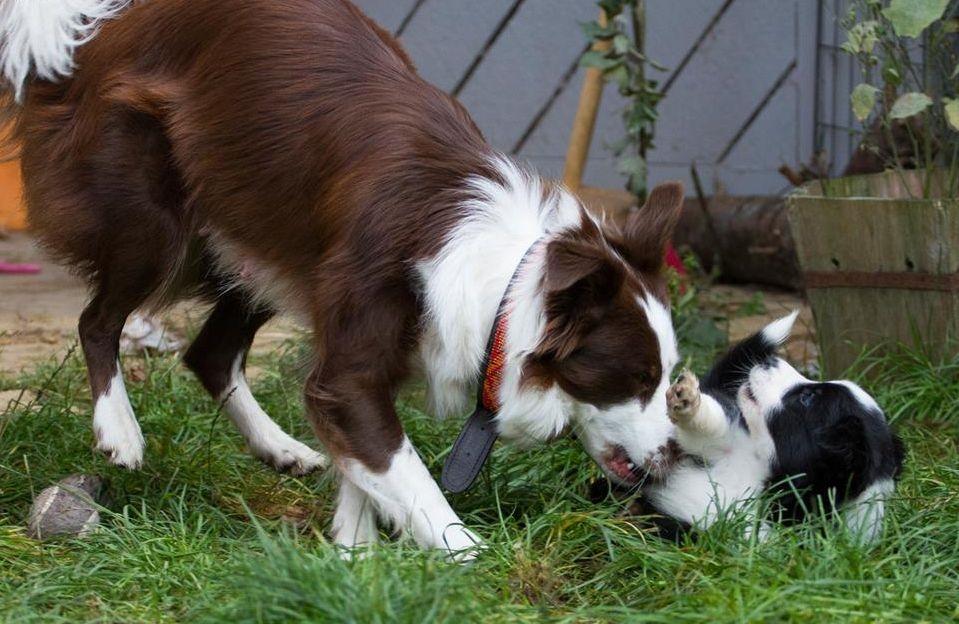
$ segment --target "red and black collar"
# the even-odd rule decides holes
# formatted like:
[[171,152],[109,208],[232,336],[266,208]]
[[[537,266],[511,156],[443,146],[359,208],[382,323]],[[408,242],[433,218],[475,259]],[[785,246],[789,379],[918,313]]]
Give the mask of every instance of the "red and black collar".
[[531,253],[542,239],[537,239],[522,256],[502,296],[488,339],[478,392],[476,407],[464,426],[445,461],[441,476],[441,484],[448,492],[457,493],[465,491],[471,486],[488,457],[498,434],[495,418],[501,406],[499,396],[505,370],[507,333],[510,310],[508,303],[511,291],[522,269],[526,264]]

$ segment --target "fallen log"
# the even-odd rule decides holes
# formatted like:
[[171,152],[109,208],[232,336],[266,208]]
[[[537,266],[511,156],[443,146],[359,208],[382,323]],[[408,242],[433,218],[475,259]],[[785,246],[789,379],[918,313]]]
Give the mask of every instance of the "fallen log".
[[[728,282],[761,284],[795,290],[801,287],[801,279],[794,244],[788,224],[785,199],[779,197],[757,196],[731,197],[727,195],[701,199],[691,198],[687,199],[673,242],[681,251],[685,248],[693,252],[707,271],[718,269],[719,280]],[[636,201],[632,195],[622,190],[584,187],[579,194],[590,209],[622,223],[629,210],[635,209]]]
[[786,203],[783,198],[764,196],[746,196],[740,197],[719,196],[707,198],[705,204],[696,199],[688,199],[674,237],[674,242],[679,249],[688,248],[697,256],[706,271],[717,270],[720,280],[729,282],[761,284],[796,290],[801,287],[801,277],[793,239],[788,224]]

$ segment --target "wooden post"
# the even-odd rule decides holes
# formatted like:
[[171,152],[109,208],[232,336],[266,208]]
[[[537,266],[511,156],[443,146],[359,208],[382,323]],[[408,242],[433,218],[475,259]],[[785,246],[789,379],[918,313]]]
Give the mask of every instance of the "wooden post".
[[[588,67],[581,91],[578,107],[571,132],[565,164],[563,179],[566,186],[575,193],[580,189],[601,99],[604,82],[601,69]],[[611,41],[598,41],[592,46],[594,51],[605,52],[609,50]],[[601,11],[598,22],[604,28],[607,24],[607,17],[605,11]]]

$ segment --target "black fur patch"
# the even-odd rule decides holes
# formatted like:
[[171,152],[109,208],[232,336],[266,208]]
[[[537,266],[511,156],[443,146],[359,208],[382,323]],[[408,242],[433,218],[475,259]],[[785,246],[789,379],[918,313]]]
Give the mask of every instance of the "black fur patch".
[[897,478],[901,472],[904,454],[902,442],[892,431],[881,412],[862,404],[846,386],[833,383],[809,383],[792,388],[783,398],[781,407],[767,416],[767,424],[776,449],[776,456],[766,486],[777,495],[775,509],[781,521],[799,521],[808,514],[817,512],[823,504],[830,503],[837,506],[860,495],[867,487],[880,480]]

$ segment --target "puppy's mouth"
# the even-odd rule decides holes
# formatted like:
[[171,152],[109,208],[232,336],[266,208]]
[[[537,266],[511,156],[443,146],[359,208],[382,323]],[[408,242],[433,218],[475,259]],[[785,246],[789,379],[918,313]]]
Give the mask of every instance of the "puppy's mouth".
[[636,462],[621,445],[613,445],[604,455],[602,466],[609,475],[624,485],[637,485],[646,480],[659,480],[665,477],[680,455],[680,450],[674,440],[670,439],[667,444],[658,448],[656,452],[650,454],[640,462]]

